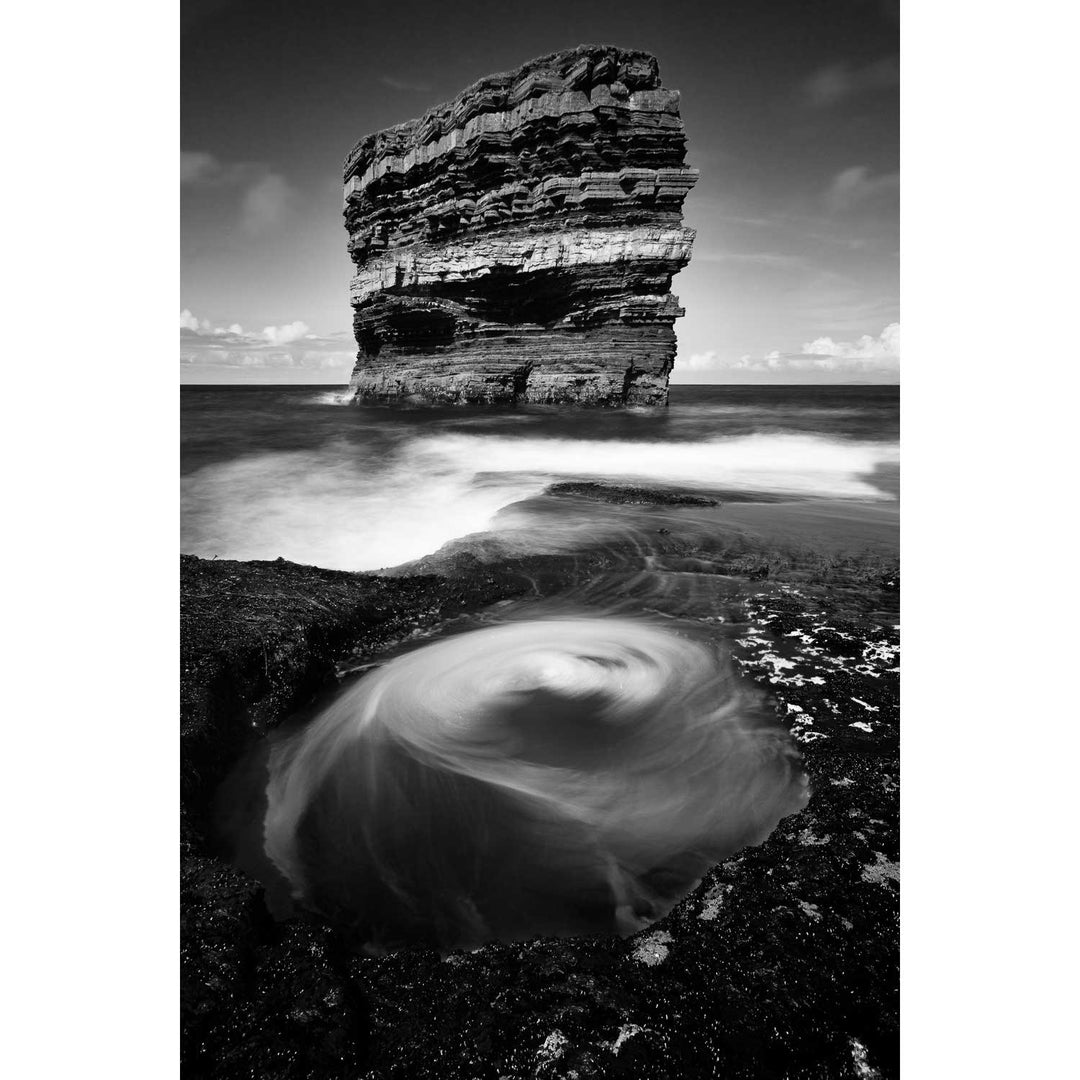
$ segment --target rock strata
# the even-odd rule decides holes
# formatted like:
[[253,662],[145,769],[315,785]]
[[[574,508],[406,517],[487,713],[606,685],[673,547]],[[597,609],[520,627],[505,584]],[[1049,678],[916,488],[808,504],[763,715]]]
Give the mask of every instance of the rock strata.
[[356,273],[349,288],[359,353],[350,384],[357,400],[409,397],[437,403],[568,403],[611,406],[664,404],[676,350],[674,320],[684,313],[671,291],[672,276],[689,262],[694,230],[682,226],[682,204],[699,173],[684,164],[685,141],[677,91],[662,88],[656,59],[647,53],[604,46],[584,46],[533,60],[515,71],[486,77],[425,116],[364,137],[349,154],[344,169],[344,217]]

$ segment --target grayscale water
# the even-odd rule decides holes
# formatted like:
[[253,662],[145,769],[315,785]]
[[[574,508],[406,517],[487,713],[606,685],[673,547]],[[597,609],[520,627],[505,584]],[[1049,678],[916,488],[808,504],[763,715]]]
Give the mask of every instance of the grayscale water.
[[[799,754],[761,687],[742,679],[730,655],[748,604],[767,587],[770,563],[809,576],[835,561],[896,558],[898,527],[898,395],[896,387],[674,387],[667,409],[575,411],[548,409],[410,409],[344,405],[342,389],[186,388],[183,394],[182,551],[207,557],[286,560],[351,571],[389,570],[422,558],[421,569],[442,571],[464,554],[478,567],[513,568],[527,583],[520,596],[419,634],[358,669],[304,726],[266,740],[240,770],[242,785],[259,788],[257,819],[239,823],[241,862],[263,877],[284,908],[297,903],[354,929],[363,942],[381,949],[419,940],[448,948],[548,934],[631,933],[661,917],[719,860],[767,837],[781,818],[802,808],[809,793]],[[567,494],[547,490],[567,481],[696,494],[700,505],[597,501],[586,488]]]

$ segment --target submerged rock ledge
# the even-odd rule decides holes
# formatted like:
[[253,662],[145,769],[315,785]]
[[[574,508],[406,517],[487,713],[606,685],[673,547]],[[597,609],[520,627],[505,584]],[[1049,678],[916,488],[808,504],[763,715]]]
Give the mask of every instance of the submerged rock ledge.
[[676,352],[674,320],[684,313],[671,291],[672,276],[688,263],[695,232],[682,226],[682,204],[699,173],[684,164],[685,138],[677,91],[662,88],[657,60],[647,53],[608,46],[582,46],[529,61],[516,71],[488,76],[422,117],[366,136],[345,159],[344,215],[355,272],[350,291],[359,354],[350,384],[356,400],[410,398],[440,403],[524,402],[610,406],[664,404]]

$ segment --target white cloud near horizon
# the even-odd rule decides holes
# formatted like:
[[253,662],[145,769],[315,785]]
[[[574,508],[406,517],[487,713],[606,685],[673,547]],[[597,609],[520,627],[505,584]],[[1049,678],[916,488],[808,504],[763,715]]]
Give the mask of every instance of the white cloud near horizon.
[[269,368],[350,369],[355,359],[355,348],[346,332],[324,336],[316,335],[305,322],[298,320],[278,326],[266,326],[260,331],[245,331],[240,324],[234,323],[226,327],[216,326],[185,308],[179,314],[180,348],[181,365],[235,368]]
[[785,372],[827,375],[880,376],[899,376],[900,350],[900,326],[898,322],[887,325],[877,337],[865,334],[854,341],[837,341],[826,335],[803,344],[800,353],[786,353],[774,350],[760,357],[746,355],[730,360],[722,358],[714,349],[678,360],[678,367],[685,372],[755,372],[779,374]]
[[208,320],[198,320],[189,309],[184,309],[180,312],[179,321],[180,329],[198,333],[201,329],[209,331],[211,328]]
[[837,342],[827,336],[820,337],[811,342],[802,344],[802,354],[854,360],[866,360],[899,359],[900,351],[900,324],[896,322],[886,326],[877,338],[864,334],[854,342]]
[[305,337],[313,337],[310,328],[303,322],[298,320],[278,327],[271,326],[265,327],[261,333],[263,338],[272,344],[282,345],[291,343]]

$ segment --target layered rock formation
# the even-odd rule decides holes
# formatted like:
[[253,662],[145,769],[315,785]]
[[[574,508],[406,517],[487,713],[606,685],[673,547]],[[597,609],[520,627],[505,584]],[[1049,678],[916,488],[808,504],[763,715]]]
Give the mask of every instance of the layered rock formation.
[[673,321],[684,313],[670,290],[673,275],[688,263],[695,231],[682,227],[682,204],[699,173],[684,165],[685,139],[677,92],[662,88],[655,57],[607,46],[584,46],[531,61],[516,71],[487,77],[421,118],[366,136],[345,160],[345,220],[356,273],[350,289],[359,354],[351,382],[357,400],[408,397],[439,403],[539,402],[604,405],[664,404],[676,350]]

